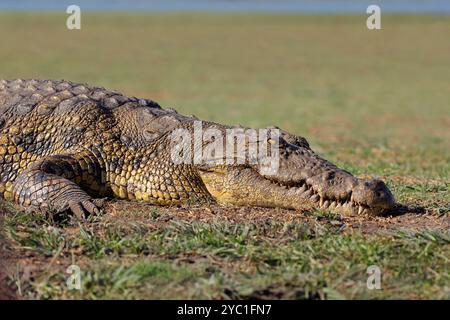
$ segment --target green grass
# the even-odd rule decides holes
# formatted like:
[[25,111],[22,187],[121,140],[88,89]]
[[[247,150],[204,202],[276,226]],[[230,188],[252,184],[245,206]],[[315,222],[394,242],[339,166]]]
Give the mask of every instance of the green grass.
[[[320,223],[320,213],[317,221],[306,223],[266,220],[256,223],[252,222],[235,224],[214,219],[208,222],[174,220],[160,225],[156,228],[149,228],[145,222],[132,220],[74,226],[62,226],[50,221],[34,219],[17,211],[6,219],[6,229],[10,238],[21,247],[31,251],[38,256],[58,257],[65,268],[74,260],[81,266],[82,290],[69,290],[65,284],[68,275],[61,266],[46,268],[27,284],[25,296],[31,298],[89,298],[93,299],[142,298],[199,298],[203,299],[220,298],[300,298],[304,299],[331,298],[450,298],[450,231],[425,231],[398,230],[381,234],[364,234],[354,230],[346,232],[341,223],[333,218],[324,223]],[[367,277],[366,268],[371,265],[378,265],[382,271],[382,290],[367,290],[366,285]]]
[[[3,235],[20,254],[11,277],[23,296],[29,298],[288,298],[369,298],[450,298],[450,236],[448,231],[450,174],[450,18],[443,16],[383,16],[382,31],[368,31],[365,26],[365,16],[315,16],[248,14],[82,14],[82,31],[65,30],[65,14],[27,13],[0,13],[0,78],[63,78],[117,89],[128,95],[151,98],[180,112],[219,122],[259,127],[274,125],[306,137],[320,154],[354,174],[383,177],[402,203],[424,207],[428,217],[399,218],[400,224],[388,229],[391,220],[374,220],[368,230],[358,227],[359,222],[325,212],[315,212],[298,219],[276,218],[263,212],[258,220],[211,217],[206,212],[199,218],[186,218],[153,208],[131,212],[118,210],[113,217],[99,217],[80,225],[70,220],[27,215],[8,208]],[[82,272],[82,291],[67,290],[65,269],[72,263],[80,265]],[[372,264],[381,266],[383,290],[368,290],[366,268]],[[437,223],[427,228],[429,219]],[[31,271],[32,277],[22,276]]]

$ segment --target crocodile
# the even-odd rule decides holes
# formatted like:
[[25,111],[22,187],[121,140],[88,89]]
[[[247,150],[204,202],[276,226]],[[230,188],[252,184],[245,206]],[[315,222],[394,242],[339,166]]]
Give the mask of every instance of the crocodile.
[[[321,157],[312,150],[306,139],[275,127],[266,128],[265,134],[249,140],[244,135],[243,149],[234,148],[226,155],[231,155],[231,160],[216,151],[208,153],[204,149],[212,145],[216,138],[207,139],[201,134],[193,138],[194,146],[187,144],[186,154],[210,154],[203,159],[215,161],[188,161],[195,157],[174,157],[177,144],[173,132],[182,132],[182,138],[193,133],[197,127],[225,135],[231,130],[250,129],[239,126],[228,126],[198,119],[194,116],[181,115],[171,108],[163,108],[155,101],[126,96],[116,91],[63,80],[0,80],[0,197],[28,211],[49,213],[70,212],[80,217],[103,212],[104,199],[111,198],[140,201],[157,205],[209,204],[285,208],[297,210],[316,208],[347,214],[381,215],[392,209],[396,203],[393,194],[382,180],[358,178]],[[255,150],[256,143],[263,152],[250,156],[242,156],[242,151]],[[272,173],[268,171],[267,161],[277,160]]]

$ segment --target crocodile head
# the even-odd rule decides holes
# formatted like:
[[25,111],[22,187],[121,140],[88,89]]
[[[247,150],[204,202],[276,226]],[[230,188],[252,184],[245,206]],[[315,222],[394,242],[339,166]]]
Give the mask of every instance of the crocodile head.
[[293,209],[312,209],[317,208],[347,214],[381,215],[385,213],[395,205],[395,198],[383,181],[374,179],[370,180],[357,178],[346,171],[323,159],[312,151],[308,143],[304,138],[292,135],[286,132],[282,132],[279,142],[279,162],[275,173],[267,174],[261,165],[257,164],[252,166],[214,166],[206,168],[200,168],[199,173],[208,191],[215,197],[218,202],[239,205],[292,208]]

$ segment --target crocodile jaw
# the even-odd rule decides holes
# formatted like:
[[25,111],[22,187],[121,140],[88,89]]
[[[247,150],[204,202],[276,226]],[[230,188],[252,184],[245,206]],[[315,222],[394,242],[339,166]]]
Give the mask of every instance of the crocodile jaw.
[[225,167],[199,172],[200,176],[209,192],[219,203],[246,206],[279,207],[305,211],[319,209],[350,215],[360,214],[367,215],[382,215],[395,205],[395,198],[383,182],[379,180],[362,180],[349,175],[345,181],[340,178],[337,185],[330,181],[326,183],[333,185],[333,190],[324,190],[324,185],[316,184],[311,184],[307,181],[299,182],[292,184],[287,184],[267,179],[251,168]]
[[375,216],[383,215],[395,205],[395,199],[391,192],[383,182],[379,180],[366,180],[353,178],[352,188],[346,188],[336,193],[322,191],[321,186],[304,184],[296,189],[300,198],[311,202],[317,208],[324,210],[351,215],[359,214]]

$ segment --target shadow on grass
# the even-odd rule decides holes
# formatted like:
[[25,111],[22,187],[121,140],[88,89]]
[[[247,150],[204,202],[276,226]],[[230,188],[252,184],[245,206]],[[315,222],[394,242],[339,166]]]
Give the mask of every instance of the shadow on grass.
[[422,206],[413,206],[405,204],[397,203],[393,208],[387,211],[384,215],[384,216],[389,217],[397,217],[406,214],[415,214],[419,215],[424,214],[427,212],[426,208]]

